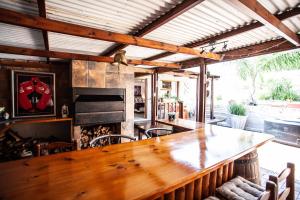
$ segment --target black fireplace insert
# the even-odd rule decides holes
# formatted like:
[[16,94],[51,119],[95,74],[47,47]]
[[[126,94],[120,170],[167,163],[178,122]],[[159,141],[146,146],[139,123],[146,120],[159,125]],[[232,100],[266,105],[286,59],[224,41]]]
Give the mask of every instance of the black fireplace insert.
[[74,115],[75,119],[75,125],[89,125],[98,124],[117,123],[122,122],[126,120],[126,114],[125,110],[126,106],[125,89],[119,88],[73,88]]

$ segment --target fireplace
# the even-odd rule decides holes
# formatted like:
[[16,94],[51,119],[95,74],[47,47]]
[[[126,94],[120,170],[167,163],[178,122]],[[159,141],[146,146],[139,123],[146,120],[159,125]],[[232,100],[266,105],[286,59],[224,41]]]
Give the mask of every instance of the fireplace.
[[103,135],[114,134],[120,134],[121,132],[121,124],[119,123],[115,123],[111,124],[107,124],[95,125],[81,126],[80,129],[80,149],[85,149],[89,147],[89,142],[95,138]]
[[[103,126],[106,125],[117,124],[118,130],[121,130],[116,134],[122,134],[132,136],[134,135],[134,103],[130,103],[134,101],[134,68],[131,66],[120,66],[120,70],[115,66],[109,63],[105,63],[79,60],[72,60],[71,66],[73,97],[74,131],[74,139],[80,144],[83,127]],[[77,149],[81,149],[79,145]]]
[[126,121],[125,110],[125,89],[117,88],[73,88],[74,113],[75,119],[75,125],[91,125],[95,124],[118,123]]

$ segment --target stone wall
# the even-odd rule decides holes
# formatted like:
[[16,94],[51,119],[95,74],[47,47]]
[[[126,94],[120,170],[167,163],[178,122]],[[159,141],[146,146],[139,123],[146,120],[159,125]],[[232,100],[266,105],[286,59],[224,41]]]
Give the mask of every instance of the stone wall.
[[109,63],[95,62],[89,61],[73,60],[71,65],[72,75],[72,87],[81,87],[104,88],[126,88],[126,121],[121,123],[121,134],[124,134],[133,136],[134,132],[134,69],[132,66],[128,66],[120,65],[120,69],[118,71],[118,66]]

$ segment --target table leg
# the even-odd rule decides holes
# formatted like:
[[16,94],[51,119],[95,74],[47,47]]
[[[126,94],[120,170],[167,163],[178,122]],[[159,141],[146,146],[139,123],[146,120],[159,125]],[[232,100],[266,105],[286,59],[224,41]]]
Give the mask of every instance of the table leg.
[[142,134],[140,130],[138,132],[138,140],[142,140]]
[[257,150],[255,150],[251,152],[234,161],[234,176],[239,176],[243,177],[248,180],[254,183],[259,184],[260,184],[260,171],[258,157]]

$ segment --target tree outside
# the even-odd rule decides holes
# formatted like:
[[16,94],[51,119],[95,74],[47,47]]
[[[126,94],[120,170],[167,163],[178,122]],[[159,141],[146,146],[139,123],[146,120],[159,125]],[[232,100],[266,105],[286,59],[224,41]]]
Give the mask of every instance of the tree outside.
[[[300,52],[295,52],[291,53],[286,53],[267,55],[267,56],[244,60],[239,61],[238,73],[241,80],[248,82],[246,87],[249,91],[249,105],[257,105],[257,98],[264,100],[274,100],[291,101],[295,101],[299,100],[299,95],[295,92],[291,83],[288,79],[284,78],[279,79],[271,79],[265,80],[265,74],[276,71],[279,72],[283,71],[296,70],[300,70]],[[257,91],[259,90],[262,92],[258,98]]]

